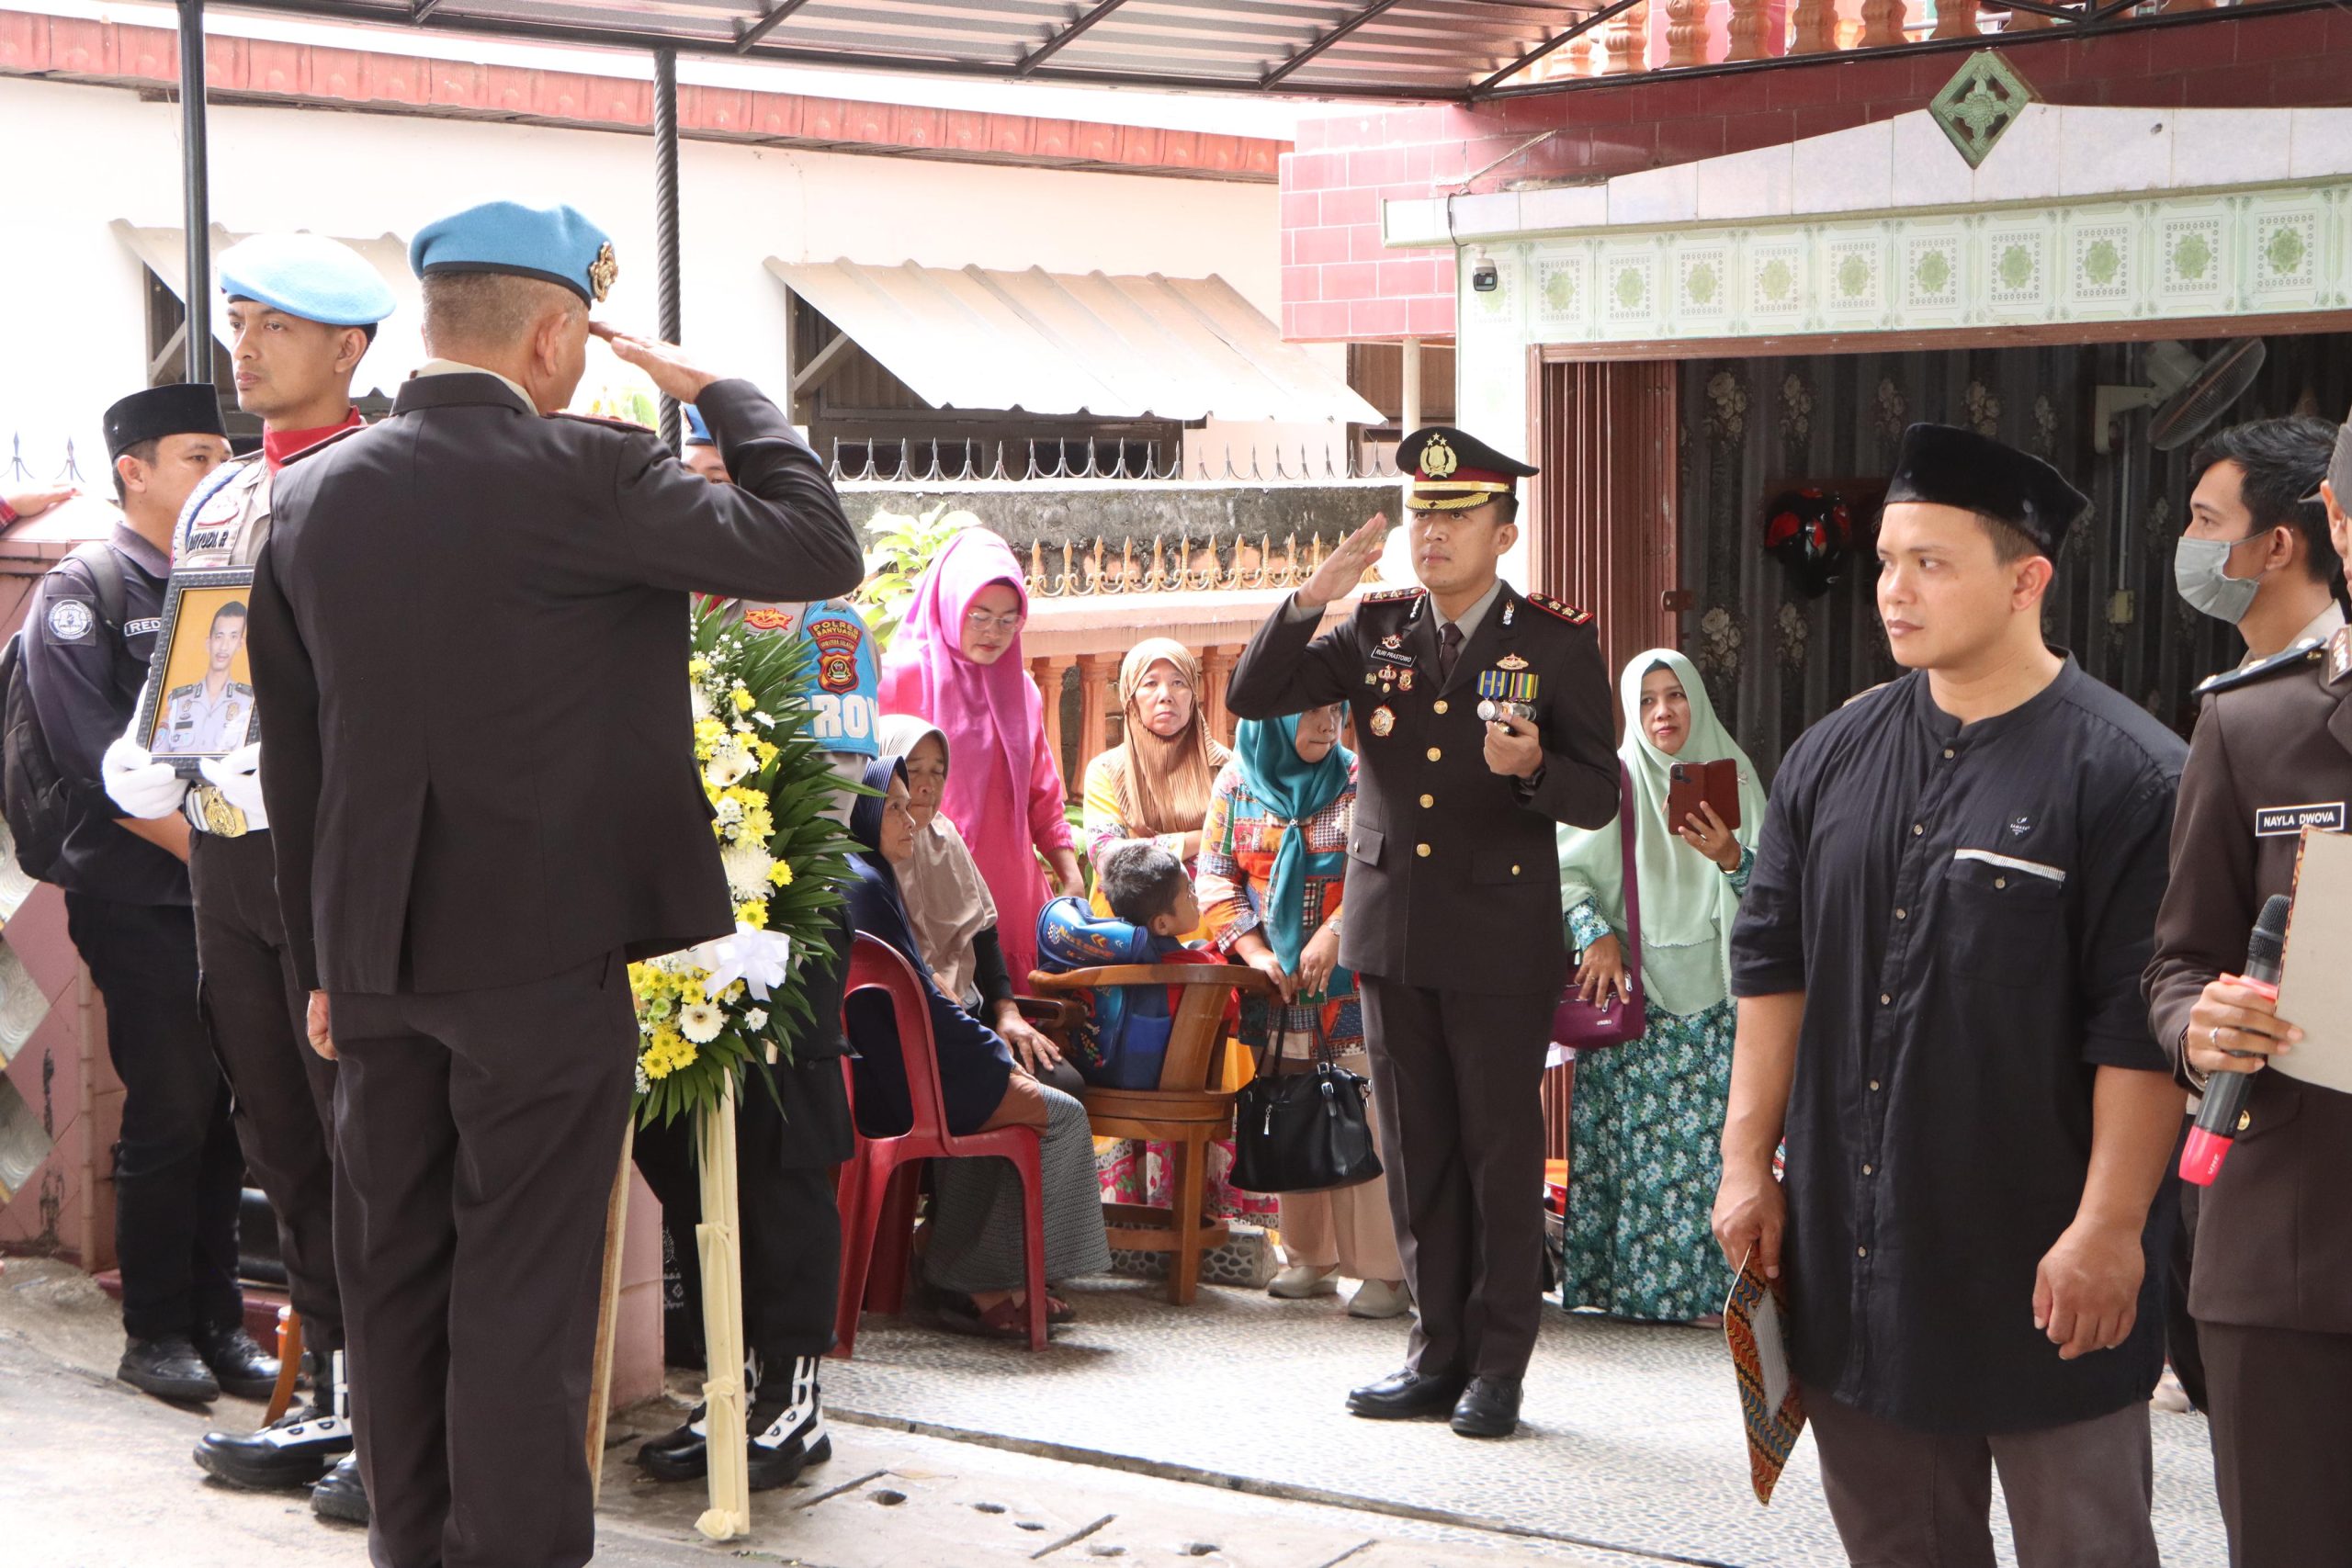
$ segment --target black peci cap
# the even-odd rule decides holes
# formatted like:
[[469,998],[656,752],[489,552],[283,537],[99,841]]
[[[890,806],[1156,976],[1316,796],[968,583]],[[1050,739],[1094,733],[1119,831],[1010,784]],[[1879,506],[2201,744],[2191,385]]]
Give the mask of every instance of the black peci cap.
[[112,404],[103,415],[103,430],[110,460],[134,446],[170,434],[197,434],[226,436],[217,389],[209,384],[183,383],[162,386],[131,394]]
[[1886,504],[1909,502],[1952,506],[1977,513],[2013,526],[2033,540],[2042,554],[2054,558],[2064,537],[2089,509],[2090,501],[2045,461],[1971,430],[1920,423],[1906,430],[1884,498]]

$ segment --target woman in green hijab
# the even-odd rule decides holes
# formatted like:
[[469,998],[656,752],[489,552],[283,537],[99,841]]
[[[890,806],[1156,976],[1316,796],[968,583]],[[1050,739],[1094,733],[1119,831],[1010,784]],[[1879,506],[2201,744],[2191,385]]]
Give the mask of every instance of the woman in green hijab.
[[[1633,830],[1640,909],[1639,956],[1646,1026],[1638,1041],[1579,1055],[1574,1073],[1564,1303],[1620,1316],[1668,1323],[1710,1319],[1721,1311],[1731,1282],[1708,1220],[1720,1169],[1718,1143],[1727,1103],[1736,1013],[1727,981],[1728,943],[1766,803],[1752,763],[1719,721],[1695,669],[1680,651],[1652,649],[1629,661],[1619,682],[1629,730],[1619,753],[1630,783],[1630,816],[1595,831],[1561,828],[1558,838],[1567,946],[1580,955],[1576,983],[1589,1001],[1626,990],[1626,918],[1620,829]],[[1739,764],[1740,823],[1733,830],[1710,807],[1679,824],[1667,821],[1670,765],[1726,760]]]

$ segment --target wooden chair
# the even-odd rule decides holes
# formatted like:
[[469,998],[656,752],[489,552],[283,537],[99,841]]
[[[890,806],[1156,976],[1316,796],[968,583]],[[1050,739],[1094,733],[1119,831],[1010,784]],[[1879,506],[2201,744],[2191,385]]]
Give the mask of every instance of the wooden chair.
[[1171,1206],[1117,1203],[1107,1205],[1106,1220],[1112,1247],[1170,1253],[1170,1298],[1175,1304],[1189,1304],[1195,1297],[1202,1256],[1228,1238],[1226,1224],[1203,1220],[1208,1145],[1231,1134],[1235,1093],[1221,1088],[1226,1008],[1234,994],[1272,995],[1275,988],[1265,975],[1248,965],[1164,964],[1106,966],[1029,976],[1033,991],[1060,1006],[1060,1018],[1038,1024],[1067,1050],[1082,1004],[1074,998],[1092,990],[1121,986],[1164,985],[1185,987],[1173,1019],[1158,1089],[1140,1090],[1089,1087],[1080,1096],[1097,1136],[1163,1142],[1170,1150]]

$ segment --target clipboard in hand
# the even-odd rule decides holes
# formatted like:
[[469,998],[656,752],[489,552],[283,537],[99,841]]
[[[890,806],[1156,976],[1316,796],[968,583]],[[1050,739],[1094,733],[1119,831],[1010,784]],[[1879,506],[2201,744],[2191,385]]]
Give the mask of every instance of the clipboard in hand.
[[1750,1465],[1751,1484],[1759,1504],[1768,1505],[1806,1420],[1797,1380],[1788,1361],[1782,1302],[1778,1282],[1767,1278],[1752,1247],[1736,1274],[1724,1310],[1724,1332],[1735,1367]]

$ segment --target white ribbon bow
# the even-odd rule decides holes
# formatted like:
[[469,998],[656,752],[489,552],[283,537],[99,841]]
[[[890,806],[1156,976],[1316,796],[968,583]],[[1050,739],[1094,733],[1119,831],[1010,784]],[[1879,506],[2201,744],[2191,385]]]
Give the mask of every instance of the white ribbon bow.
[[755,1000],[768,1001],[771,987],[782,986],[787,976],[791,942],[785,933],[764,931],[739,921],[734,935],[697,945],[690,954],[697,964],[709,972],[705,983],[706,995],[716,998],[740,978]]

